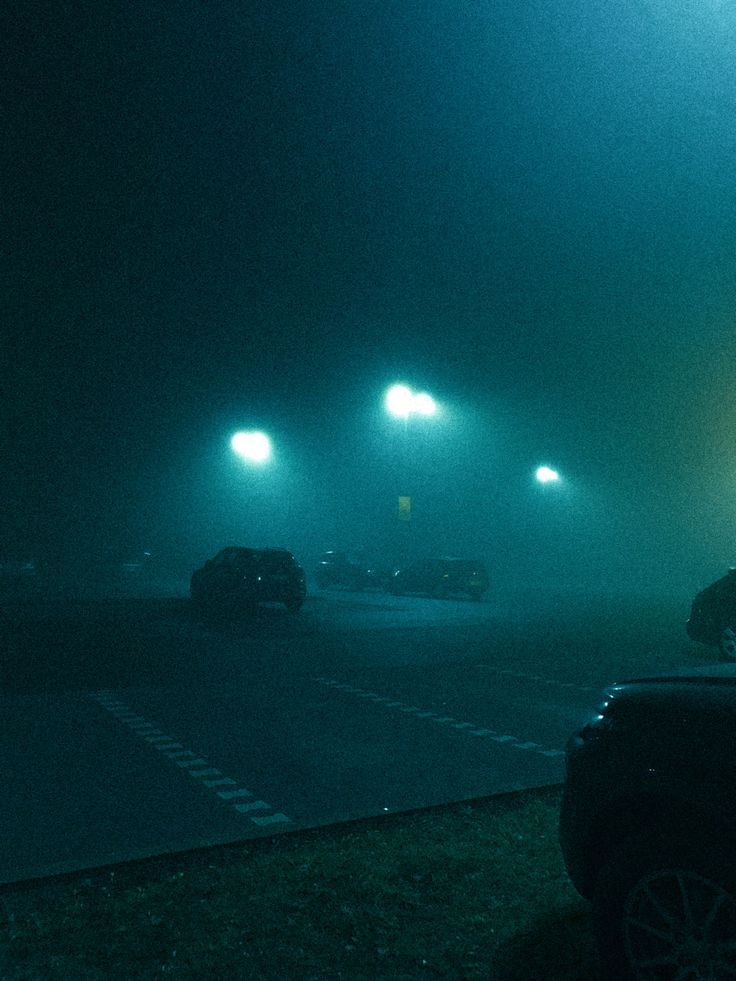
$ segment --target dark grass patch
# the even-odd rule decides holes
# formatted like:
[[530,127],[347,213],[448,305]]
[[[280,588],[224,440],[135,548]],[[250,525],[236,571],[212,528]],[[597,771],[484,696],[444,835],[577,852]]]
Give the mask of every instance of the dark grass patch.
[[4,889],[0,897],[0,976],[8,981],[75,979],[219,978],[309,981],[431,979],[593,979],[596,973],[587,909],[567,880],[556,838],[560,788],[547,789],[220,847]]

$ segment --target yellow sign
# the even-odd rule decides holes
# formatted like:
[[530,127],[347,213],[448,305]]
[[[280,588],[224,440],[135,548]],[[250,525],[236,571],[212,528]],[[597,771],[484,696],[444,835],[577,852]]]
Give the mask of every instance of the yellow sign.
[[399,496],[398,501],[398,517],[400,521],[411,521],[411,496]]

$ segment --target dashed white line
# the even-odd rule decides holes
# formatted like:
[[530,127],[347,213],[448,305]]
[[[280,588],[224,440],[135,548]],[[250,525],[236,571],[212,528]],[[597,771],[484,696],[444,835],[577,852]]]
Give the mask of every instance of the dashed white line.
[[[328,677],[319,677],[314,680],[327,687],[359,697],[369,697],[386,708],[397,709],[401,712],[422,719],[426,719],[441,725],[446,725],[455,730],[478,737],[486,737],[496,742],[518,750],[535,752],[549,758],[564,757],[564,750],[547,748],[535,742],[522,740],[510,734],[498,733],[494,730],[477,726],[469,721],[460,721],[453,717],[438,714],[432,711],[424,710],[387,696],[380,696],[373,692],[368,692]],[[498,672],[503,674],[518,675],[509,669]]]
[[255,816],[251,816],[250,820],[258,826],[265,827],[272,824],[289,822],[292,820],[283,813],[278,812],[273,814],[261,817]]
[[271,810],[270,805],[263,801],[259,800],[248,803],[234,805],[235,810],[241,813],[247,813],[256,810]]
[[[254,797],[250,790],[237,786],[237,781],[225,775],[207,760],[158,728],[144,717],[138,714],[111,692],[101,691],[89,696],[151,746],[160,752],[184,772],[207,788],[213,790],[222,801],[229,802]],[[291,823],[291,818],[281,812],[276,812],[271,805],[261,800],[252,800],[248,803],[231,804],[232,809],[247,816],[256,826],[263,827],[278,823]],[[271,814],[251,815],[251,811],[271,811]],[[227,786],[235,789],[227,790],[215,790]]]
[[550,687],[566,689],[574,689],[578,691],[588,693],[600,691],[600,689],[590,685],[580,685],[575,682],[570,682],[547,678],[539,675],[535,675],[508,668],[497,668],[491,665],[483,663],[478,663],[475,667],[491,672],[524,681],[530,681]]

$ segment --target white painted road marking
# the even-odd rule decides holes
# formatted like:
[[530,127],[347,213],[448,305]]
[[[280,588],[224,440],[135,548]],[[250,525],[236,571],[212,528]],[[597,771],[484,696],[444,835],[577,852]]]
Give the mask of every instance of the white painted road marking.
[[234,809],[241,813],[247,813],[256,810],[271,810],[270,806],[265,801],[257,800],[252,802],[241,804],[234,804]]
[[[513,735],[498,733],[494,730],[477,726],[473,722],[459,721],[453,717],[440,715],[432,711],[424,710],[386,696],[382,697],[328,677],[317,677],[315,681],[334,690],[360,697],[370,697],[385,708],[396,709],[406,714],[411,714],[420,719],[427,719],[433,722],[476,737],[488,737],[492,740],[518,750],[532,751],[549,758],[564,757],[564,750],[547,748],[535,742],[520,739]],[[501,673],[513,673],[505,671]]]
[[574,689],[581,692],[588,693],[593,693],[598,692],[602,689],[587,685],[580,685],[574,682],[567,682],[554,679],[545,678],[539,675],[534,675],[507,668],[501,669],[485,663],[479,663],[475,666],[480,669],[524,681],[530,681],[550,687],[555,687],[563,689]]
[[283,813],[276,812],[277,813],[261,817],[253,816],[249,819],[258,826],[265,827],[272,824],[289,822],[292,820]]
[[[89,696],[114,716],[134,733],[177,765],[180,769],[194,779],[199,780],[204,787],[214,790],[218,798],[226,802],[255,797],[250,791],[237,786],[237,782],[212,766],[210,762],[160,730],[155,725],[136,713],[124,702],[108,691],[100,691]],[[230,804],[232,809],[247,816],[256,825],[265,827],[270,824],[291,822],[291,818],[280,812],[276,812],[271,805],[261,800],[254,800],[250,803]],[[271,811],[271,814],[257,816],[251,815],[250,811]],[[237,788],[225,791],[214,789],[223,785]]]
[[230,791],[218,791],[218,796],[224,800],[228,800],[246,797],[253,797],[254,795],[248,790],[240,787],[239,789]]

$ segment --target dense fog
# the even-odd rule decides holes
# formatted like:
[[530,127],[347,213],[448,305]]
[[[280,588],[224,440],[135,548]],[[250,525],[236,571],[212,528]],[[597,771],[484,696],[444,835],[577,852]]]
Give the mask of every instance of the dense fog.
[[[690,594],[734,561],[734,354],[733,45],[736,17],[726,4],[623,3],[615,9],[586,2],[374,5],[275,4],[208,7],[154,0],[141,9],[86,10],[29,2],[2,14],[9,56],[10,123],[3,151],[6,176],[6,323],[3,344],[5,499],[0,528],[2,554],[35,556],[51,576],[75,578],[84,567],[121,563],[147,551],[176,578],[225,544],[284,545],[308,566],[327,547],[394,555],[398,535],[408,537],[410,553],[481,557],[502,585]],[[432,394],[439,408],[432,418],[392,419],[384,409],[385,389],[397,381]],[[234,431],[267,431],[274,447],[271,459],[254,467],[231,452]],[[542,486],[533,476],[540,464],[555,468],[561,480]],[[411,523],[397,520],[398,495],[411,496]]]

